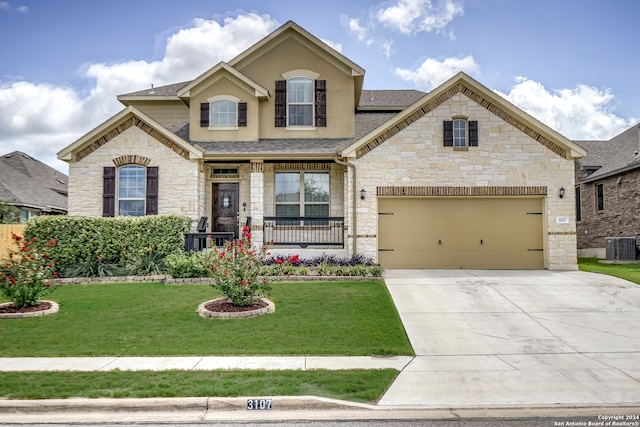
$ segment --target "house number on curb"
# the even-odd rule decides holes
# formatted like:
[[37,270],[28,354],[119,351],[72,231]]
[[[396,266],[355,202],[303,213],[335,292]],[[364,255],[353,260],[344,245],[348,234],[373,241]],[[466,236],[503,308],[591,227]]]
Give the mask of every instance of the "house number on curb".
[[247,410],[268,410],[272,409],[272,400],[270,399],[249,399],[247,402]]

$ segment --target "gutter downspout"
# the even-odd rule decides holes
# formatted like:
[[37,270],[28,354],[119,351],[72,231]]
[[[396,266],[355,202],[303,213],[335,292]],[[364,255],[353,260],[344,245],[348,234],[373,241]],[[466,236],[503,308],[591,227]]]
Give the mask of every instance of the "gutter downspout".
[[357,216],[356,213],[357,189],[356,184],[356,167],[354,164],[341,160],[336,156],[334,159],[335,163],[351,168],[352,172],[352,193],[352,210],[351,214],[352,234],[352,240],[353,254],[357,254],[356,221]]

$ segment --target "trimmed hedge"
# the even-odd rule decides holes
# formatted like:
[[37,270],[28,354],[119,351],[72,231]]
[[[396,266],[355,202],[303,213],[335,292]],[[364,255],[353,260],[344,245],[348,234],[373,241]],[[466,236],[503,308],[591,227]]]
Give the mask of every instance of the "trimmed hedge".
[[122,266],[151,252],[163,258],[172,253],[183,251],[184,245],[184,234],[191,229],[191,220],[188,216],[166,215],[155,215],[140,217],[117,217],[113,218],[58,216],[39,216],[29,221],[25,230],[25,239],[35,238],[43,244],[51,239],[57,239],[58,243],[50,249],[50,255],[55,261],[56,272],[64,272],[67,267],[97,259],[103,263],[111,263]]

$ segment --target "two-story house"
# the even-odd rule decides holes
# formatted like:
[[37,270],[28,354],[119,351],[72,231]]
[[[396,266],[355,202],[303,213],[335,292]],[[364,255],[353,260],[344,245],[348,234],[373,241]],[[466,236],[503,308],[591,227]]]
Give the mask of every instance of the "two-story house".
[[577,269],[574,192],[573,160],[586,154],[579,146],[528,115],[462,72],[427,94],[413,90],[363,90],[365,70],[293,22],[287,23],[230,61],[220,63],[192,81],[121,95],[118,99],[127,107],[58,153],[59,158],[69,163],[69,215],[95,216],[184,214],[196,221],[203,216],[210,217],[208,232],[236,232],[250,219],[254,244],[268,243],[288,253],[315,254],[332,251],[344,255],[356,253],[372,257],[387,268],[418,268]]

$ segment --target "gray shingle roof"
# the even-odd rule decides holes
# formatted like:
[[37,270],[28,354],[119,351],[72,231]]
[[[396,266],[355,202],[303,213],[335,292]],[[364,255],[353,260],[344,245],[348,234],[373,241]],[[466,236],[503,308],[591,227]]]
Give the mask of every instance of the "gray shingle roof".
[[192,82],[187,81],[179,83],[156,87],[129,93],[125,94],[119,95],[119,97],[134,97],[138,96],[142,97],[155,96],[161,97],[162,96],[176,96],[177,92],[182,88]]
[[387,107],[394,108],[404,108],[412,104],[422,97],[426,95],[426,93],[415,90],[363,90],[359,103],[359,108],[365,109],[374,108],[383,108]]
[[640,126],[636,125],[607,141],[573,141],[587,151],[587,156],[578,161],[583,168],[592,169],[596,170],[581,181],[588,182],[603,178],[640,167],[640,155],[636,155],[640,150]]
[[0,156],[0,199],[17,206],[34,208],[44,211],[67,211],[67,191],[68,177],[64,174],[22,152],[17,151]]
[[184,140],[205,150],[206,154],[215,155],[280,154],[284,157],[288,155],[324,155],[331,157],[396,115],[396,112],[364,112],[356,114],[355,119],[356,130],[353,138],[335,138],[261,139],[257,141],[189,141],[189,122],[185,121],[168,127],[169,130]]

